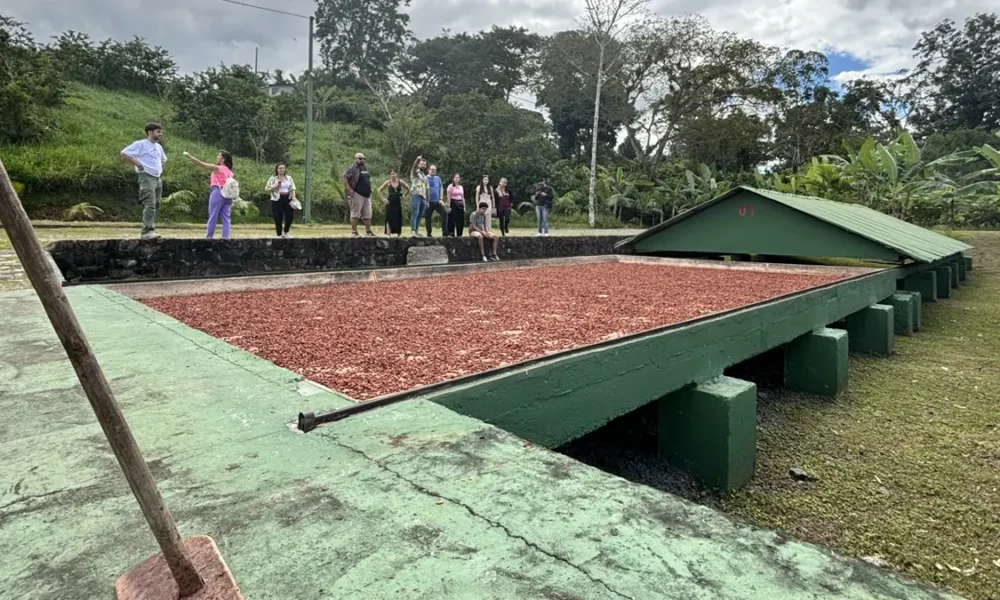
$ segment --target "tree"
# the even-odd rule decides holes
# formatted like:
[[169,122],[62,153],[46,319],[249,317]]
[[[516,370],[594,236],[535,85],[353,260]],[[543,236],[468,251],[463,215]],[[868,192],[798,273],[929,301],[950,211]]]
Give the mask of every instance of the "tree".
[[47,54],[43,53],[21,23],[0,14],[0,116],[0,142],[22,143],[36,141],[42,137],[50,127],[51,121],[50,109],[62,105],[65,88],[61,72]]
[[773,130],[763,118],[737,109],[727,115],[716,117],[709,111],[689,117],[679,128],[672,153],[676,157],[696,163],[704,163],[726,173],[753,170],[770,159],[770,147],[769,140]]
[[588,197],[589,211],[588,222],[590,227],[594,227],[596,218],[595,193],[597,170],[597,147],[600,116],[601,93],[606,78],[618,68],[622,53],[614,51],[619,38],[632,18],[646,6],[647,0],[586,0],[586,29],[598,48],[598,61],[596,71],[596,78],[591,150],[590,179]]
[[774,74],[774,50],[758,43],[729,33],[714,31],[703,17],[690,17],[652,20],[634,29],[626,46],[628,57],[624,60],[625,66],[619,75],[630,103],[640,108],[626,127],[626,142],[631,148],[630,155],[650,177],[655,176],[688,118],[722,117],[750,103],[775,101]]
[[171,98],[177,108],[175,120],[205,142],[218,145],[236,154],[253,157],[257,160],[283,160],[288,143],[288,121],[293,117],[276,109],[276,100],[266,95],[262,88],[262,79],[249,65],[235,65],[209,69],[184,78],[177,82],[171,92]]
[[914,48],[914,56],[920,60],[906,80],[911,90],[907,98],[912,106],[911,120],[920,133],[924,134],[961,128],[973,129],[982,127],[991,130],[1000,129],[1000,16],[981,13],[967,19],[960,30],[952,20],[944,20],[932,30],[924,33]]
[[70,30],[59,35],[47,49],[69,77],[86,84],[97,85],[111,89],[123,89],[142,93],[163,95],[177,74],[176,64],[164,48],[151,45],[138,36],[124,43],[109,39],[95,45],[87,35]]
[[[547,108],[554,131],[558,139],[560,152],[564,158],[585,161],[591,153],[593,141],[593,118],[597,79],[596,72],[600,50],[585,33],[577,31],[563,31],[546,39],[534,82],[537,104]],[[620,129],[631,119],[632,109],[626,97],[625,90],[616,78],[604,82],[601,105],[602,117],[597,130],[597,146],[599,158],[612,153]]]
[[402,6],[409,7],[409,0],[318,0],[316,14],[316,36],[320,43],[324,64],[341,83],[361,82],[377,96],[390,121],[393,117],[387,100],[393,95],[391,83],[411,34],[407,28],[410,16],[400,10]]

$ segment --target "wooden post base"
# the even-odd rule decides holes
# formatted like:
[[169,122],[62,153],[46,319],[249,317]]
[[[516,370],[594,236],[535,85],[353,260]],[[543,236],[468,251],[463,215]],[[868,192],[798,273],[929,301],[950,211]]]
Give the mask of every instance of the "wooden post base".
[[[217,546],[212,538],[205,536],[194,536],[184,540],[184,544],[196,569],[205,582],[204,587],[193,595],[188,596],[182,600],[244,600],[236,582],[224,561]],[[118,600],[179,600],[178,587],[163,556],[160,552],[130,569],[118,579],[115,586]]]

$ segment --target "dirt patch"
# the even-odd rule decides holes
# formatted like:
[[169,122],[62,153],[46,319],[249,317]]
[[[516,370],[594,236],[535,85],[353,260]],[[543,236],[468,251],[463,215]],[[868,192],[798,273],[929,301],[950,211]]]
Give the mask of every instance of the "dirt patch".
[[305,288],[151,299],[144,303],[181,321],[360,401],[528,360],[561,351],[725,311],[842,279],[846,273],[750,272],[643,264],[611,263],[455,275],[393,282],[373,282]]

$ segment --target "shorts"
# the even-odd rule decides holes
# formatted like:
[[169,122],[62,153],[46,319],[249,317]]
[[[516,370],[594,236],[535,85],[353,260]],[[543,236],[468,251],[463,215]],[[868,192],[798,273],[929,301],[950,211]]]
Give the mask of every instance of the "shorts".
[[372,218],[372,205],[369,197],[362,196],[355,192],[349,200],[350,214],[350,218],[367,220]]

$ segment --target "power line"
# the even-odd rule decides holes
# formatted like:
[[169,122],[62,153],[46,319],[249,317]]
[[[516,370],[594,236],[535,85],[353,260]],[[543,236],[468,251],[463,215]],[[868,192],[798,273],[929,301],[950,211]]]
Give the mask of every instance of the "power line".
[[235,5],[252,8],[269,12],[286,15],[308,20],[312,17],[294,13],[265,7],[246,3],[235,0],[218,0],[220,1]]

